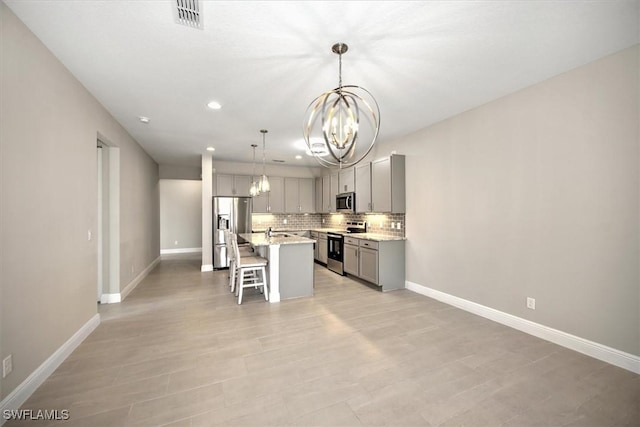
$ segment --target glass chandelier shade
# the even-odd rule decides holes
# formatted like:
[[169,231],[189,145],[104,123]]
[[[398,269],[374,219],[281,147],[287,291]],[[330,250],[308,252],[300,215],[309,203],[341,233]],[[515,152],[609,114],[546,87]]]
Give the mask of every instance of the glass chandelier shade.
[[270,192],[270,184],[268,178],[266,174],[266,164],[265,147],[266,143],[265,142],[266,134],[269,130],[263,129],[261,131],[263,138],[263,173],[260,179],[258,184],[258,188],[260,192]]
[[255,164],[256,166],[255,157],[255,150],[258,146],[256,144],[252,144],[253,152],[253,165],[252,182],[249,191],[250,196],[253,197],[259,196],[261,192],[259,183],[255,181]]
[[[363,159],[371,150],[376,141],[379,132],[380,118],[380,111],[376,100],[369,91],[361,87],[353,85],[342,85],[342,56],[348,49],[348,45],[341,43],[337,43],[332,47],[332,51],[339,55],[339,84],[337,88],[326,92],[317,97],[307,108],[303,129],[304,138],[309,150],[320,164],[327,167],[345,167],[354,165]],[[324,147],[317,146],[324,143]],[[369,125],[363,127],[361,124]]]

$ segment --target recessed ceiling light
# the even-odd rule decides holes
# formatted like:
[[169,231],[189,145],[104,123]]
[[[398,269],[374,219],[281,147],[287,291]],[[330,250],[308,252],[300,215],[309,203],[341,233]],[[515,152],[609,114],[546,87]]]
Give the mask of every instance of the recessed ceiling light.
[[301,155],[296,155],[295,158],[299,160],[303,158],[302,157]]
[[144,116],[140,116],[139,118],[140,122],[147,124],[151,121],[150,120],[149,118]]
[[215,148],[210,146],[206,148],[206,150],[211,152],[215,151]]
[[222,108],[221,104],[216,101],[211,101],[207,104],[208,108],[215,110],[218,110]]

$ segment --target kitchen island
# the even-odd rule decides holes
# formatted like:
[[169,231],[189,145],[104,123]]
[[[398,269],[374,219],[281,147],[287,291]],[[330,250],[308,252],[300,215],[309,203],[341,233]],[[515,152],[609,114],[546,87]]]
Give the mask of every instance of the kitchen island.
[[250,244],[258,254],[268,260],[267,272],[268,276],[269,301],[273,303],[286,299],[313,296],[314,268],[314,240],[307,238],[285,233],[276,233],[269,237],[262,233],[238,234],[239,242],[244,241]]

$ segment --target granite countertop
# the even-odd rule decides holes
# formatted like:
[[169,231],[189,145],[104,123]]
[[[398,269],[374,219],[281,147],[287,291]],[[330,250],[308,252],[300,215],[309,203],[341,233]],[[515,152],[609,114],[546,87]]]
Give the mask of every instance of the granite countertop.
[[348,237],[370,240],[375,241],[395,241],[406,240],[406,237],[396,236],[390,236],[381,234],[373,233],[348,233],[343,229],[321,228],[323,229],[312,229],[311,231],[326,233],[328,232],[342,235]]
[[[395,241],[406,240],[406,237],[396,236],[391,236],[374,233],[347,233],[345,229],[335,228],[313,228],[311,229],[280,229],[274,230],[274,233],[284,233],[296,231],[309,231],[321,233],[331,233],[340,234],[344,236],[375,241],[381,242],[384,241]],[[311,239],[295,236],[292,239],[310,240]],[[259,234],[264,236],[264,231],[260,232],[258,230],[254,230],[254,234]],[[277,244],[288,244],[286,243],[274,243]]]
[[238,236],[253,246],[285,245],[288,244],[310,244],[316,242],[312,239],[293,235],[294,236],[276,233],[270,237],[266,237],[265,233],[245,233]]
[[391,236],[379,234],[371,233],[346,233],[343,235],[350,237],[361,239],[376,241],[380,242],[385,241],[397,241],[406,240],[406,237],[396,236]]

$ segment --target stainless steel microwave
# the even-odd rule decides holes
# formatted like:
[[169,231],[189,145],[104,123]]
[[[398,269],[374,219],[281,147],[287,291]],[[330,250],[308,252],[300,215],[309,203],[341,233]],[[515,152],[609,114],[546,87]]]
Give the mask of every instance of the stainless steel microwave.
[[348,193],[344,193],[336,195],[336,212],[355,212],[355,194],[353,191]]

